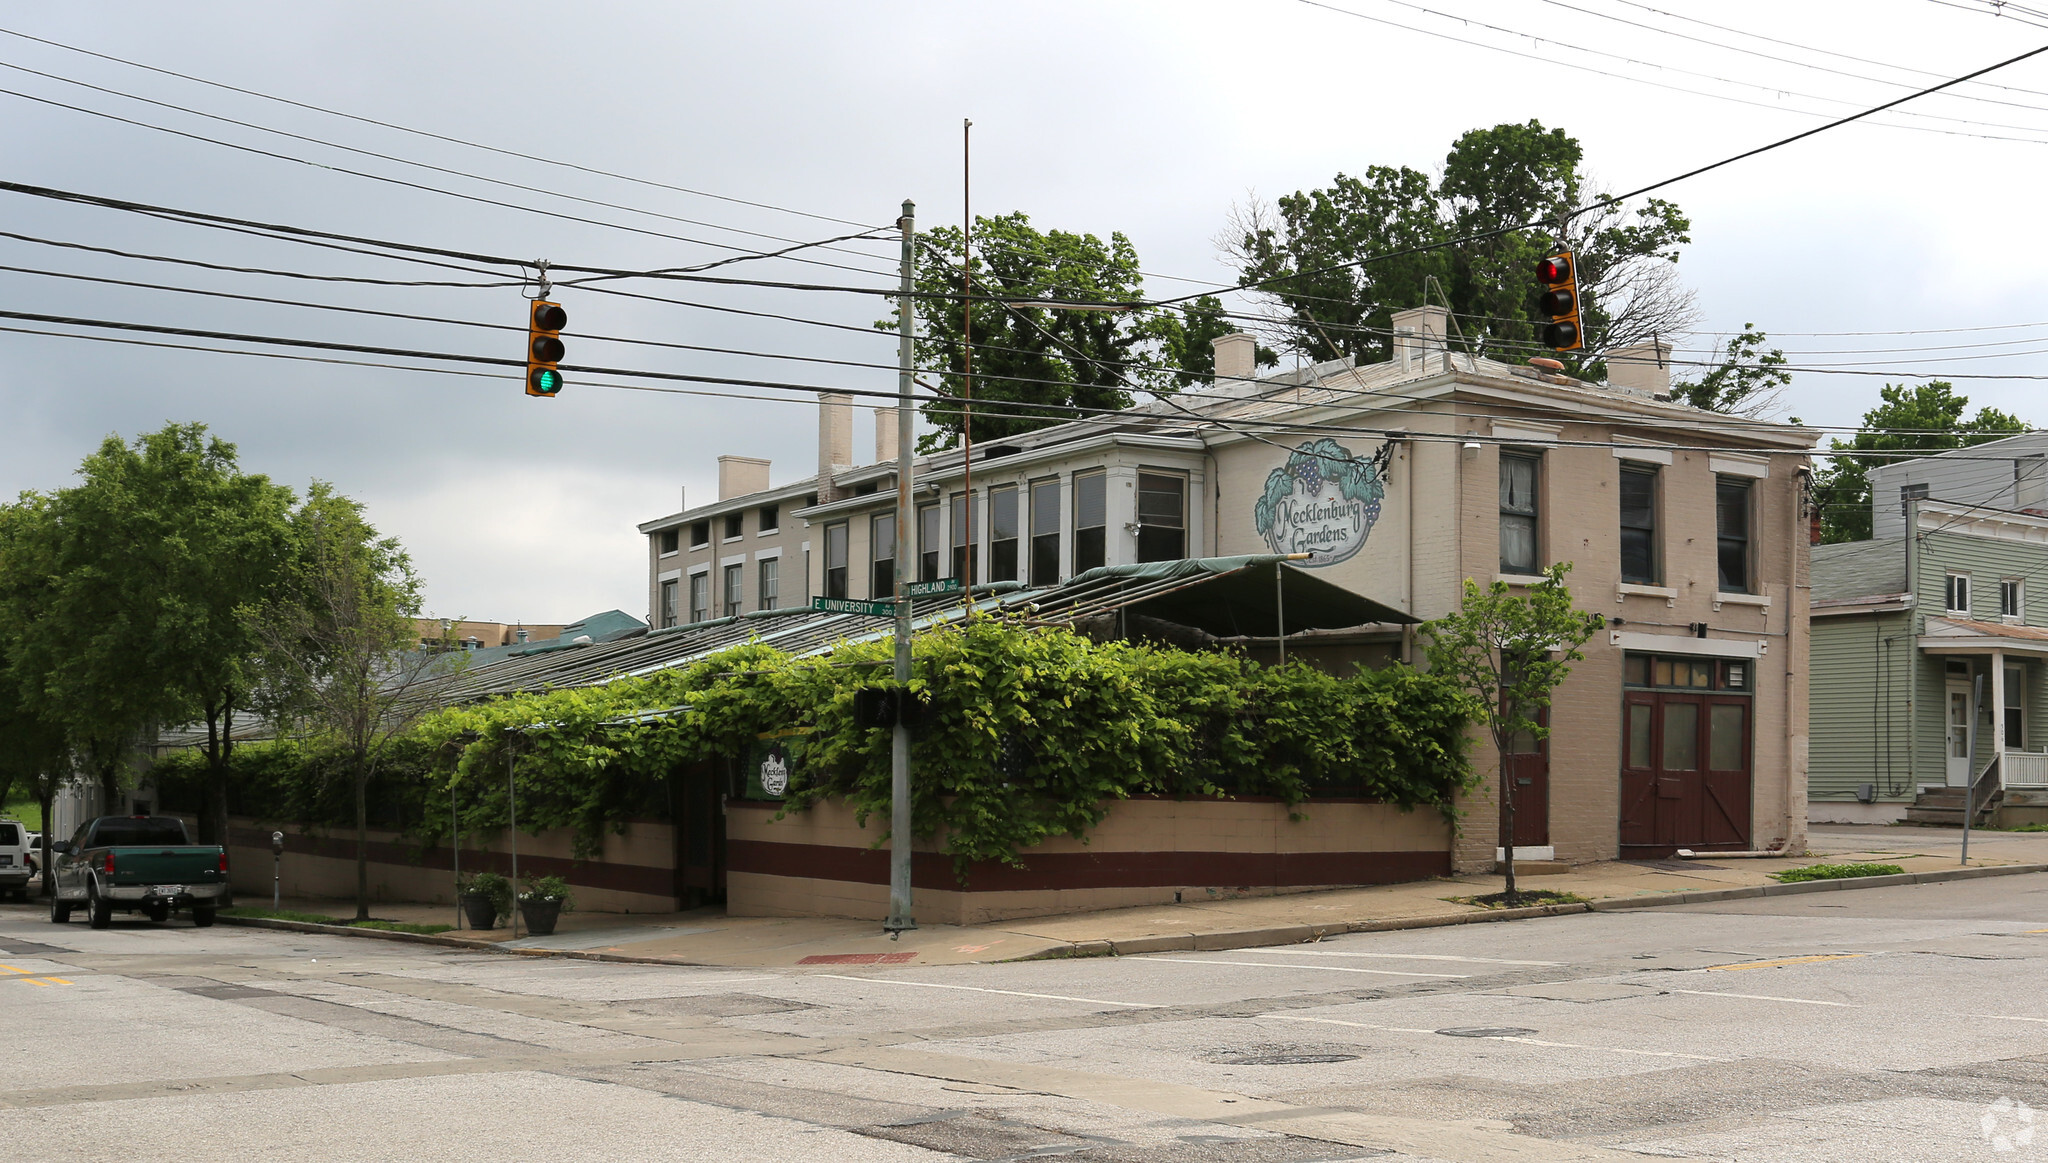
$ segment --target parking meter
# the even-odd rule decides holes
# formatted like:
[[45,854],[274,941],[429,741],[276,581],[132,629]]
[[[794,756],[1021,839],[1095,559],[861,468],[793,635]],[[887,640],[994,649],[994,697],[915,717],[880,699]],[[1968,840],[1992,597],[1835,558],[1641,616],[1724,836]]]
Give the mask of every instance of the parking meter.
[[271,838],[271,843],[274,859],[273,898],[273,912],[280,908],[281,894],[281,858],[284,848],[284,834],[280,831],[273,831]]

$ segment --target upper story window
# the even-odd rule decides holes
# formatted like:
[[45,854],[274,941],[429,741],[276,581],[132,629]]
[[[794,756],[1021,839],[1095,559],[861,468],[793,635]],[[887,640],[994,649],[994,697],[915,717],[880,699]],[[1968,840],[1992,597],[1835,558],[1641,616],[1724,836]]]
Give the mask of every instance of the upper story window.
[[777,531],[779,527],[779,505],[772,504],[760,506],[757,512],[757,533],[767,533]]
[[734,617],[743,612],[744,566],[740,563],[734,563],[723,567],[723,616]]
[[1540,459],[1536,454],[1503,452],[1500,457],[1499,490],[1499,526],[1500,572],[1507,574],[1532,575],[1539,571],[1537,493]]
[[2022,580],[2014,578],[2000,580],[2000,616],[2017,620],[2023,618],[2023,601]]
[[2015,508],[2034,509],[2048,507],[2048,456],[2035,454],[2014,459],[2015,488]]
[[1658,472],[1654,466],[1624,463],[1620,471],[1620,561],[1622,582],[1644,585],[1659,585],[1657,531]]
[[825,527],[824,596],[828,598],[847,598],[848,573],[849,529],[847,522],[836,522]]
[[660,583],[660,594],[658,620],[661,628],[675,627],[678,623],[679,584],[677,580],[671,579]]
[[975,498],[962,493],[954,493],[951,499],[952,569],[951,576],[958,578],[966,585],[974,584],[979,575],[978,540],[980,522],[977,518]]
[[1179,560],[1187,556],[1186,507],[1187,478],[1177,475],[1140,472],[1137,483],[1138,561],[1143,562]]
[[1945,610],[1954,613],[1969,613],[1971,609],[1971,579],[1968,574],[1947,574],[1945,588]]
[[1749,593],[1752,573],[1750,529],[1752,482],[1745,478],[1721,476],[1716,478],[1716,504],[1718,587],[1724,593]]
[[872,517],[870,542],[872,559],[870,597],[875,600],[894,596],[896,561],[896,514],[884,513]]
[[680,531],[676,529],[662,530],[657,536],[659,554],[663,556],[673,555],[679,551]]
[[990,555],[988,577],[990,581],[1013,581],[1018,579],[1019,553],[1019,489],[1013,484],[992,487],[988,494],[990,537]]
[[692,548],[702,548],[710,543],[710,522],[706,520],[701,520],[691,524],[690,544]]
[[934,502],[919,506],[917,516],[918,582],[928,582],[939,580],[942,556],[941,517],[938,504]]
[[690,596],[689,621],[694,624],[705,621],[709,617],[710,599],[710,578],[707,570],[690,575]]
[[1030,483],[1030,554],[1029,583],[1034,586],[1057,585],[1060,572],[1061,483],[1057,477]]
[[1923,500],[1929,498],[1929,485],[1924,483],[1902,485],[1899,490],[1900,498],[1900,507],[1902,515],[1906,512],[1907,502],[1914,500]]
[[779,558],[769,558],[758,561],[758,608],[762,610],[773,610],[779,608]]
[[741,537],[743,533],[743,512],[735,512],[726,515],[723,519],[723,537],[728,540]]
[[1075,475],[1073,479],[1074,504],[1073,575],[1106,565],[1106,473],[1100,470]]

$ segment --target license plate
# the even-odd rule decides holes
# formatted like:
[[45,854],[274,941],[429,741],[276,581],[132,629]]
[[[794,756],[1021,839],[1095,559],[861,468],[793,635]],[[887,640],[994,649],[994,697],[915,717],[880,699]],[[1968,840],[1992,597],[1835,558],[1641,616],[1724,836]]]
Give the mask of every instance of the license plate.
[[11,866],[13,862],[13,858],[11,854],[0,854],[0,867],[6,867]]
[[180,885],[156,885],[151,890],[152,894],[159,896],[168,896],[172,897],[183,895],[186,890],[186,886]]

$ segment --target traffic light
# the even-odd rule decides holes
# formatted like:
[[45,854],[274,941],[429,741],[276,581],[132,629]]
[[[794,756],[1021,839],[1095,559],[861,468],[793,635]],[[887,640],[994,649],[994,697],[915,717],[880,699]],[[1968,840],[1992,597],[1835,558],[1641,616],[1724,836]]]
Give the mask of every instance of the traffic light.
[[1584,347],[1580,316],[1580,305],[1576,279],[1575,257],[1571,251],[1565,250],[1540,260],[1536,267],[1536,277],[1546,287],[1539,297],[1538,312],[1550,320],[1543,328],[1541,338],[1544,345],[1559,351],[1579,351]]
[[565,380],[556,365],[564,357],[565,349],[558,333],[566,324],[566,311],[558,304],[544,299],[531,302],[528,352],[526,393],[532,396],[551,397],[559,392]]

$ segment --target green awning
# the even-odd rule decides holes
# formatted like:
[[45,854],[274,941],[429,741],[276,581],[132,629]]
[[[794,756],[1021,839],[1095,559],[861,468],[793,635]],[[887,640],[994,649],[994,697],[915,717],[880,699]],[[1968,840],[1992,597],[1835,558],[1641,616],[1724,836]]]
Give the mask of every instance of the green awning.
[[1203,630],[1217,637],[1276,637],[1283,622],[1288,635],[1303,631],[1344,629],[1375,623],[1413,624],[1421,620],[1295,566],[1284,556],[1271,554],[1198,559],[1101,567],[1079,575],[1055,592],[1082,599],[1076,603],[1104,610],[1113,608]]

